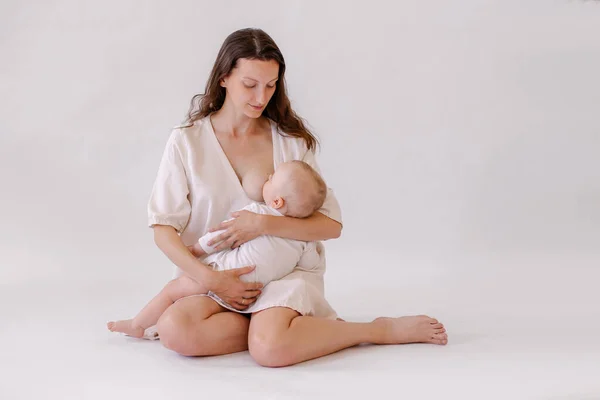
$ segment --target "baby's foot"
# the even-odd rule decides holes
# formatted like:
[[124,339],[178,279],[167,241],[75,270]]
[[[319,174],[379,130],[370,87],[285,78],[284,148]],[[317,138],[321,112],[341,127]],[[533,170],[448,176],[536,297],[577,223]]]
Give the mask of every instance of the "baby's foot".
[[144,334],[145,329],[139,326],[133,326],[133,320],[129,320],[125,320],[113,321],[107,323],[107,327],[110,331],[115,332],[120,332],[130,336],[138,338],[142,338]]
[[375,319],[373,323],[381,328],[382,335],[380,339],[382,344],[429,343],[443,345],[448,343],[448,337],[443,325],[435,319],[423,315],[417,316],[410,316],[395,318],[389,318],[383,317]]

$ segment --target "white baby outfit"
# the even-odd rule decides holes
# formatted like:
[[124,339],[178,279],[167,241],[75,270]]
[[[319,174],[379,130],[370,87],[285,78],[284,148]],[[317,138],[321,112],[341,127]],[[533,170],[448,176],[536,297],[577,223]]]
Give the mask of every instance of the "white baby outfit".
[[[309,242],[277,237],[275,236],[262,235],[235,248],[217,252],[215,248],[217,245],[211,246],[207,245],[211,240],[225,231],[223,230],[205,234],[198,240],[199,244],[208,255],[202,261],[217,270],[228,270],[252,265],[256,267],[253,272],[240,276],[241,280],[249,282],[259,282],[266,286],[272,281],[281,279],[290,273],[296,268],[307,271],[314,269],[318,264],[320,259],[315,242]],[[252,203],[242,209],[255,213],[280,217],[284,215],[263,203]],[[234,311],[238,311],[212,293],[208,295],[223,306]],[[253,306],[248,309],[240,312],[253,313]]]

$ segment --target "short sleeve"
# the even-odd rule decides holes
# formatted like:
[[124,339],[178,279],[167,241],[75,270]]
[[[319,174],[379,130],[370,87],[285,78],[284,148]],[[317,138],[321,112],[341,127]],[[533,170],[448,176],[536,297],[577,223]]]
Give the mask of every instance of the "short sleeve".
[[298,268],[309,271],[314,269],[320,265],[320,255],[317,250],[316,242],[307,242],[302,254],[297,264]]
[[[330,218],[338,222],[343,225],[340,205],[332,189],[328,185],[327,190],[327,194],[323,205],[318,211]],[[322,176],[320,169],[318,166],[314,152],[310,150],[307,150],[302,160],[311,166],[318,173]],[[324,178],[322,179],[326,182]]]
[[173,226],[180,234],[185,228],[189,220],[191,212],[191,206],[188,197],[189,189],[185,170],[177,140],[179,132],[176,128],[171,134],[163,154],[148,204],[148,226],[152,227],[155,225],[168,225]]

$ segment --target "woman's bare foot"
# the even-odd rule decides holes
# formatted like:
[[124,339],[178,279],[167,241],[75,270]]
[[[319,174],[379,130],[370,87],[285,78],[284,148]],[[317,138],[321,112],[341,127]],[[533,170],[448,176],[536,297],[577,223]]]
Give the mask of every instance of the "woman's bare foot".
[[435,319],[424,315],[417,316],[408,316],[396,318],[379,317],[372,322],[381,329],[382,335],[379,344],[396,344],[419,343],[429,343],[443,345],[447,344],[448,340],[447,334],[444,326]]
[[142,338],[144,334],[145,329],[139,326],[133,326],[133,320],[126,320],[112,321],[107,323],[107,327],[110,331],[115,332],[120,332],[130,336],[138,338]]

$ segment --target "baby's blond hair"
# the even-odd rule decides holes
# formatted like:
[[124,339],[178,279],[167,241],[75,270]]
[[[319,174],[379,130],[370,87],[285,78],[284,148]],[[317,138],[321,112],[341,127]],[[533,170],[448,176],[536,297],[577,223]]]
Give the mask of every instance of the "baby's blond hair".
[[295,172],[291,174],[289,180],[286,185],[286,192],[284,195],[287,205],[287,210],[286,215],[293,217],[302,218],[308,217],[321,208],[324,203],[327,192],[327,186],[319,174],[307,163],[299,160],[289,161],[295,168]]

